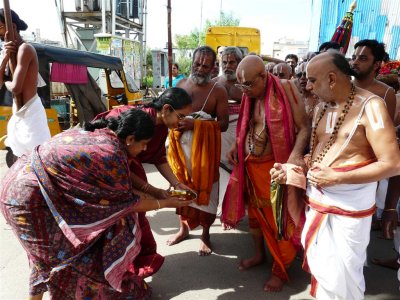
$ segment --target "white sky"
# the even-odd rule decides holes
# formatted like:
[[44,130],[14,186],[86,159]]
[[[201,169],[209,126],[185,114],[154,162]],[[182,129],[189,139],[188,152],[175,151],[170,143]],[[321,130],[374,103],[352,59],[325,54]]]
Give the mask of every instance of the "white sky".
[[[214,21],[219,17],[220,9],[225,13],[232,13],[233,17],[240,19],[240,26],[260,28],[261,33],[262,53],[268,54],[272,52],[272,43],[278,39],[284,37],[305,41],[309,39],[311,12],[311,0],[183,0],[172,0],[172,37],[176,34],[188,34],[192,30],[204,25],[207,19]],[[33,32],[40,27],[41,37],[56,40],[61,40],[60,28],[54,0],[10,0],[10,6],[29,26],[27,32]],[[152,48],[164,48],[167,41],[167,0],[148,0],[147,45]],[[64,7],[74,9],[75,0],[64,0]]]

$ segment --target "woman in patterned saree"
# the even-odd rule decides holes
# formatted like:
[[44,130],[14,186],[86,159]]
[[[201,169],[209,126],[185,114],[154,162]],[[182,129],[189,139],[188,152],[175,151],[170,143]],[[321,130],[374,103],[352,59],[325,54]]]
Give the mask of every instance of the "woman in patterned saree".
[[123,112],[132,109],[139,109],[147,113],[153,120],[155,125],[153,137],[148,144],[146,150],[130,160],[131,179],[134,187],[139,190],[148,193],[159,200],[168,196],[168,191],[156,187],[148,183],[145,171],[142,165],[144,163],[153,164],[165,179],[169,182],[171,187],[186,190],[190,190],[190,188],[180,182],[174,174],[167,161],[165,144],[167,139],[169,130],[177,128],[179,121],[192,112],[192,100],[189,94],[182,88],[173,87],[166,90],[158,97],[153,100],[152,102],[140,107],[134,107],[130,105],[119,106],[109,111],[99,114],[94,120],[98,120],[103,118],[116,117]]
[[142,192],[134,190],[131,183],[128,159],[143,151],[153,134],[154,126],[152,119],[145,112],[130,110],[115,118],[100,121],[93,124],[86,124],[84,130],[78,129],[69,130],[57,135],[47,142],[35,148],[30,155],[21,157],[6,174],[0,187],[0,205],[3,215],[14,231],[28,255],[31,268],[30,285],[30,299],[41,299],[44,292],[48,290],[52,299],[148,299],[152,293],[144,278],[153,274],[161,267],[164,259],[155,250],[151,252],[146,246],[147,231],[142,231],[138,213],[165,207],[179,207],[187,205],[191,202],[175,197],[156,200]]

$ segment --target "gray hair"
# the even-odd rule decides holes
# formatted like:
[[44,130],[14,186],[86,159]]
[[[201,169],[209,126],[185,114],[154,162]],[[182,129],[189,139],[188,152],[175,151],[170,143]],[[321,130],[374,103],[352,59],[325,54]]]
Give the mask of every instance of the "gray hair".
[[221,52],[221,57],[225,55],[230,55],[230,54],[234,55],[238,63],[243,59],[243,55],[241,50],[237,47],[231,46],[227,47]]

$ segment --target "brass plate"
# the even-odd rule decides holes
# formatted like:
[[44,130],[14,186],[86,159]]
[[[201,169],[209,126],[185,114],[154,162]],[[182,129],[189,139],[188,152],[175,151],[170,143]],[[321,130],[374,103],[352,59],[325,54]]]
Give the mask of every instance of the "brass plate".
[[191,191],[187,190],[171,190],[169,192],[171,196],[182,196],[186,198],[186,200],[193,200],[197,198],[197,194]]

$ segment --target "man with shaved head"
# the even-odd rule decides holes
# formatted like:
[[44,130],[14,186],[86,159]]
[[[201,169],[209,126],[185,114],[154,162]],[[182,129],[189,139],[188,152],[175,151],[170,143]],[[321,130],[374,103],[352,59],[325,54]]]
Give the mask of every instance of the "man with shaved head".
[[248,203],[249,226],[255,245],[256,253],[253,257],[240,261],[239,270],[248,269],[263,262],[265,258],[264,239],[274,259],[271,275],[264,285],[264,291],[277,292],[282,290],[284,282],[288,280],[287,269],[295,257],[300,245],[300,234],[302,226],[303,200],[296,197],[298,191],[292,188],[284,189],[283,203],[278,218],[274,218],[276,211],[272,209],[270,197],[270,178],[269,171],[275,162],[283,163],[304,164],[303,151],[308,141],[309,133],[304,107],[297,89],[291,81],[281,80],[267,72],[261,58],[255,55],[245,57],[240,63],[236,72],[238,82],[237,87],[241,89],[243,93],[241,108],[239,116],[236,140],[228,154],[228,159],[235,165],[224,198],[221,221],[226,228],[235,227],[244,215],[245,211],[244,203]]
[[272,62],[267,62],[269,63],[265,64],[265,70],[270,73],[273,73],[273,68],[275,67],[276,63]]
[[289,64],[285,63],[280,63],[276,65],[275,65],[273,69],[273,74],[281,79],[287,79],[287,80],[291,79],[292,75],[292,68]]
[[[366,90],[356,87],[351,81],[352,69],[343,55],[335,51],[328,51],[313,58],[307,65],[307,89],[317,95],[322,102],[315,108],[308,161],[307,210],[306,221],[302,235],[302,243],[305,249],[304,268],[312,274],[311,294],[319,299],[364,299],[365,283],[363,273],[363,266],[366,259],[366,249],[369,242],[371,221],[375,208],[375,197],[377,180],[400,174],[400,151],[396,141],[395,131],[386,107],[382,99]],[[287,175],[281,164],[276,164],[271,171],[271,177],[275,182],[286,183]]]

